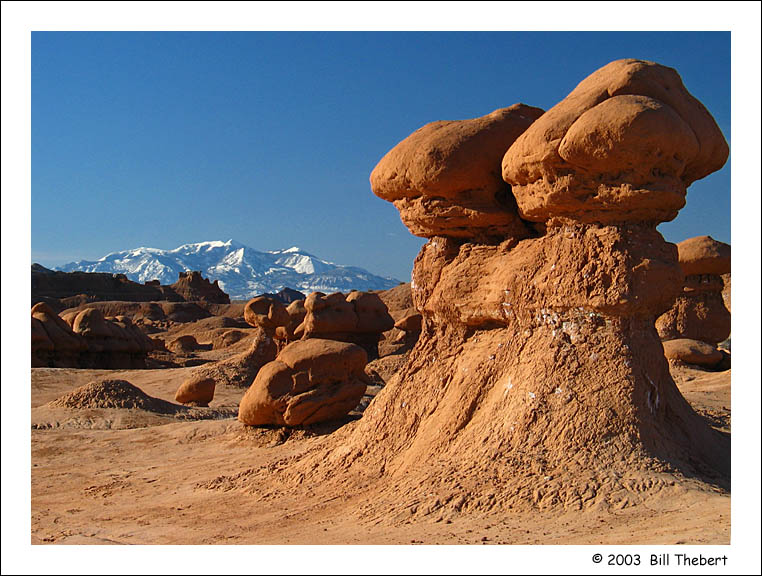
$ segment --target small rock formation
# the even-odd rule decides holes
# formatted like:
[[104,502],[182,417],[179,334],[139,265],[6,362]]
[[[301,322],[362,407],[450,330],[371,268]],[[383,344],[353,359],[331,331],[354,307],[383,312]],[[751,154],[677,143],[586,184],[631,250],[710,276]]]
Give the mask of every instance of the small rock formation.
[[458,121],[438,121],[423,126],[388,152],[371,173],[371,186],[376,195],[393,203],[400,212],[401,219],[414,235],[426,237],[443,236],[455,238],[483,239],[528,236],[527,228],[518,217],[514,208],[515,202],[506,183],[501,178],[499,166],[502,156],[515,139],[544,113],[541,109],[519,104],[500,109],[480,118]]
[[73,332],[70,326],[54,312],[48,304],[41,302],[34,305],[31,309],[32,337],[31,342],[32,367],[80,367],[82,353],[87,351],[88,347],[83,338]]
[[88,303],[71,308],[64,309],[61,313],[61,317],[68,317],[72,313],[78,313],[86,309],[98,309],[106,317],[126,316],[130,318],[134,324],[143,328],[148,332],[152,332],[169,329],[172,325],[192,322],[211,317],[210,312],[193,302],[136,302],[114,301],[100,301]]
[[263,329],[258,329],[251,339],[251,345],[243,352],[224,360],[211,363],[200,367],[193,372],[192,377],[197,378],[211,378],[218,385],[224,385],[242,388],[250,386],[262,366],[274,360],[277,354],[277,346],[273,339],[265,333]]
[[422,326],[422,315],[417,312],[412,312],[395,321],[394,327],[407,332],[420,333]]
[[714,346],[705,342],[692,339],[683,338],[670,340],[663,342],[664,352],[666,359],[711,368],[715,367],[722,362],[724,358],[724,354]]
[[304,426],[337,419],[346,415],[357,406],[365,391],[367,384],[364,368],[367,362],[367,355],[363,349],[353,344],[321,339],[310,339],[292,343],[285,347],[274,361],[269,363],[262,368],[241,401],[238,418],[242,423],[253,426],[272,425],[295,427]]
[[112,369],[127,368],[144,368],[146,356],[153,348],[153,342],[124,316],[106,319],[99,310],[89,309],[65,314],[65,318],[60,318],[46,303],[38,303],[32,309],[32,366],[94,368]]
[[193,335],[188,334],[177,337],[166,344],[167,349],[178,354],[185,354],[193,352],[199,349],[199,345],[196,339]]
[[177,282],[169,286],[173,291],[182,297],[185,301],[190,302],[202,301],[220,304],[230,304],[230,298],[219,286],[218,279],[212,283],[207,279],[203,278],[200,271],[187,271],[179,273],[179,277]]
[[73,332],[81,336],[87,344],[87,353],[81,363],[82,367],[118,369],[145,368],[145,360],[147,355],[153,348],[153,342],[136,327],[132,323],[125,315],[106,319],[99,309],[88,308],[74,315],[66,315],[71,322]]
[[682,290],[670,309],[657,319],[656,326],[662,340],[685,339],[701,340],[710,344],[716,344],[728,338],[731,330],[731,318],[722,298],[724,285],[722,275],[730,273],[731,249],[729,245],[715,240],[706,235],[686,240],[678,244],[679,261],[684,275]]
[[274,334],[275,330],[279,327],[288,325],[289,320],[289,316],[283,303],[279,300],[271,296],[258,296],[248,301],[244,309],[244,318],[247,323],[252,326],[261,328],[270,334]]
[[275,339],[279,349],[289,341],[294,339],[293,333],[288,330],[291,319],[284,304],[274,296],[270,295],[263,295],[254,298],[248,301],[244,309],[244,319],[250,325],[261,329],[271,338]]
[[299,325],[303,322],[307,312],[305,306],[305,299],[297,300],[292,302],[287,306],[286,310],[289,316],[289,321],[286,330],[290,340],[296,339],[295,332]]
[[185,380],[178,389],[175,396],[176,401],[183,404],[192,404],[205,407],[209,405],[214,396],[215,386],[215,382],[212,378],[195,376]]
[[229,347],[241,341],[250,335],[249,331],[244,331],[236,329],[231,329],[229,330],[221,331],[212,338],[212,349],[216,350]]
[[182,323],[193,322],[212,316],[209,312],[194,302],[162,302],[161,307],[165,315],[168,322],[175,323]]
[[370,357],[377,357],[380,334],[394,327],[394,321],[388,313],[386,306],[376,293],[353,291],[347,295],[336,293],[328,295],[318,292],[311,293],[304,302],[306,313],[303,321],[294,331],[295,337],[304,339],[315,338],[327,339],[358,344],[364,348]]
[[178,337],[191,334],[202,349],[206,349],[210,346],[215,350],[233,345],[243,339],[253,335],[255,331],[242,319],[220,316],[212,316],[195,322],[176,325],[163,336],[169,342]]

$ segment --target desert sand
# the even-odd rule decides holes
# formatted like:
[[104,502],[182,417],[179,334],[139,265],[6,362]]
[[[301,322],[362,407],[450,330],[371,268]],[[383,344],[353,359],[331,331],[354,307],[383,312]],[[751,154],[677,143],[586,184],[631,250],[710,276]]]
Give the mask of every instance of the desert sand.
[[[422,514],[414,505],[385,514],[378,506],[379,493],[389,488],[380,481],[354,485],[325,483],[284,484],[276,472],[297,456],[331,445],[337,427],[352,428],[360,414],[353,413],[342,422],[301,430],[245,427],[235,419],[242,388],[219,387],[209,408],[193,408],[190,413],[167,415],[136,409],[65,409],[45,405],[86,383],[104,377],[127,380],[151,396],[173,403],[176,389],[194,368],[122,371],[32,368],[32,543],[83,544],[408,544],[728,544],[730,539],[730,488],[699,478],[664,472],[657,483],[651,474],[640,488],[649,498],[638,507],[594,498],[580,510],[529,507],[508,511],[474,504],[474,512],[469,512],[471,492],[464,485],[462,510],[444,518],[436,508]],[[714,372],[674,364],[670,370],[682,394],[713,428],[730,434],[730,371]],[[637,474],[629,480],[637,485]]]

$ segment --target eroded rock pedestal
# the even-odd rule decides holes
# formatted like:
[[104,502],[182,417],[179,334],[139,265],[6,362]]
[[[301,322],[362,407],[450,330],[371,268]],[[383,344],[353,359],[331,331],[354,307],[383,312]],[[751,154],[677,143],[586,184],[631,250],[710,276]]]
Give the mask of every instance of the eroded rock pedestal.
[[[493,209],[514,212],[502,218],[518,224],[510,227],[458,226],[417,225],[426,218],[402,216],[414,234],[431,235],[415,261],[412,298],[423,318],[422,333],[404,370],[381,391],[358,424],[337,440],[343,445],[314,467],[334,474],[343,467],[374,477],[392,475],[395,494],[405,494],[401,514],[432,514],[441,518],[464,509],[482,510],[527,505],[576,509],[594,504],[624,507],[643,495],[669,487],[668,469],[728,481],[730,443],[692,410],[672,381],[654,320],[670,306],[681,287],[682,276],[676,247],[654,230],[659,221],[673,218],[684,202],[686,185],[723,165],[728,147],[710,115],[685,89],[675,71],[649,62],[629,60],[612,63],[590,76],[567,98],[530,125],[505,154],[501,170],[517,203],[506,202]],[[396,190],[399,175],[411,173],[406,155],[391,151],[370,178],[375,192],[406,211],[403,196],[429,197],[424,189],[409,193],[406,181]],[[470,195],[459,192],[479,187],[486,175],[455,171],[475,182],[459,181],[448,203],[470,202]],[[443,172],[436,154],[430,170]],[[433,209],[425,214],[435,220],[441,215]],[[394,157],[403,158],[398,166],[388,165]]]

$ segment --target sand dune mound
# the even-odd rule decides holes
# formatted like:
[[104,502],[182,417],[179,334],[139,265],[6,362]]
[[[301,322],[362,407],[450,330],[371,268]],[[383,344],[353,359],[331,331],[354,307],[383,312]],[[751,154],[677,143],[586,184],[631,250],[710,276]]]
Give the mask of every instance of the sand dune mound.
[[172,414],[182,408],[169,402],[147,395],[139,388],[124,380],[112,379],[105,379],[88,383],[49,403],[48,406],[76,409],[93,409],[97,408],[110,409],[138,409],[163,414]]

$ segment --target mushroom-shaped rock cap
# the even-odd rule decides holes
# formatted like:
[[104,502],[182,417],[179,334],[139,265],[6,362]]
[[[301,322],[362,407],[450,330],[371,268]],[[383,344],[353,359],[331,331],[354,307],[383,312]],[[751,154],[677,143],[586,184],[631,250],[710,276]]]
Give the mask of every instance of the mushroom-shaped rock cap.
[[244,318],[247,323],[255,327],[260,327],[267,331],[273,331],[280,326],[285,326],[289,324],[290,317],[283,303],[273,297],[264,295],[252,299],[245,304],[244,313]]
[[544,112],[540,109],[516,103],[511,107],[497,110],[483,117],[459,121],[438,121],[427,124],[403,140],[383,157],[370,175],[371,187],[376,195],[395,204],[404,223],[414,235],[425,237],[444,236],[464,238],[487,237],[523,237],[527,235],[526,227],[517,216],[515,202],[500,174],[500,161],[508,147]]
[[627,59],[612,62],[587,77],[563,100],[549,110],[521,135],[506,152],[502,165],[503,178],[511,184],[522,218],[539,222],[558,217],[566,217],[585,222],[666,221],[673,219],[684,204],[686,186],[723,167],[728,155],[728,147],[721,131],[707,109],[687,91],[675,70],[652,62]]
[[715,240],[709,236],[700,236],[685,240],[677,244],[680,264],[685,275],[722,275],[731,272],[731,249],[730,245]]

